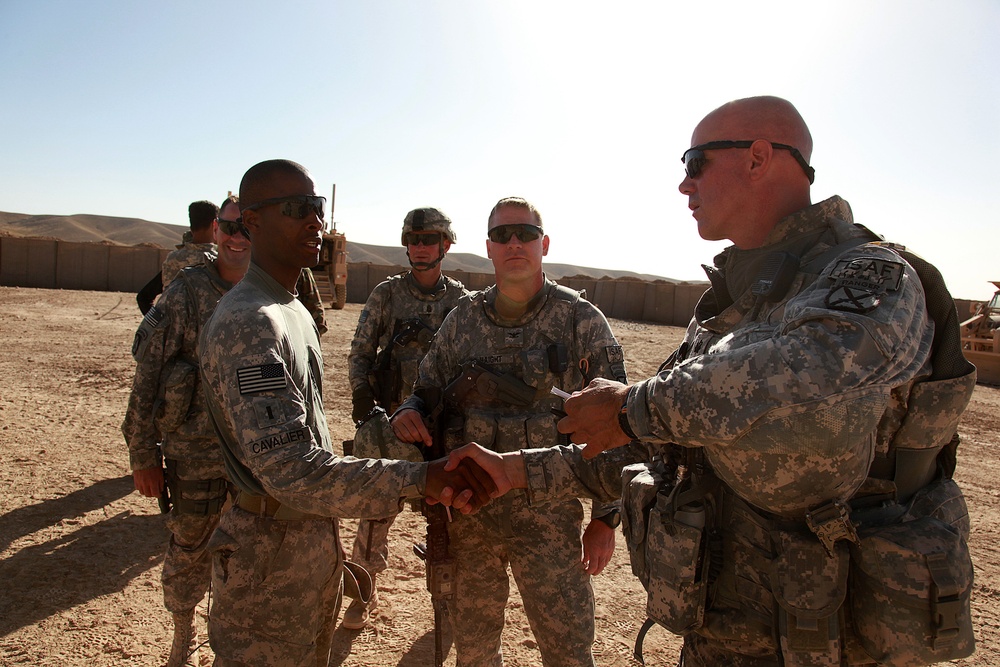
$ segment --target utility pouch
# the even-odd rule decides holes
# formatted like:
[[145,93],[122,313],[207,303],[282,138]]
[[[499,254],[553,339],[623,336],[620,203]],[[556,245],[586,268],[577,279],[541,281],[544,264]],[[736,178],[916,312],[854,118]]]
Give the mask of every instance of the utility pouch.
[[706,509],[700,502],[686,505],[675,511],[671,496],[662,492],[657,495],[655,504],[650,508],[645,553],[648,570],[647,596],[647,616],[675,634],[683,634],[701,626],[703,621],[708,587],[708,554],[704,546]]
[[827,547],[812,534],[779,530],[771,533],[776,554],[770,569],[771,589],[777,603],[778,632],[783,664],[789,667],[838,667],[841,663],[842,648],[839,617],[839,611],[845,601],[849,569],[850,554],[845,541],[836,541],[831,554]]
[[632,572],[642,583],[644,587],[648,587],[648,571],[645,546],[650,508],[655,504],[657,495],[663,483],[663,477],[645,464],[634,464],[625,467],[622,472],[623,492],[621,503],[622,521],[622,528],[629,554]]
[[933,516],[925,516],[909,521],[859,530],[860,544],[852,548],[850,605],[855,633],[866,652],[880,664],[902,667],[925,665],[967,657],[973,653],[975,645],[970,608],[970,597],[974,575],[968,546],[958,529]]
[[164,394],[162,400],[162,411],[157,423],[162,433],[170,433],[178,429],[187,419],[194,396],[199,374],[198,367],[182,360],[177,360],[168,375],[164,384]]
[[380,410],[359,427],[355,435],[354,442],[353,455],[359,458],[381,458],[407,460],[413,462],[420,462],[424,460],[423,454],[417,445],[399,440],[394,433],[388,416],[384,411]]

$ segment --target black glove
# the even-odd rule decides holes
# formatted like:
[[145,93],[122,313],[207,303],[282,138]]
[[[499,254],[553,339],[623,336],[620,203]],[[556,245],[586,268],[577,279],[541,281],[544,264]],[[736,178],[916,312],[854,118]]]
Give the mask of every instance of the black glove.
[[353,405],[352,414],[352,420],[356,423],[367,417],[376,406],[376,402],[371,389],[369,385],[363,385],[356,388],[352,391],[352,401]]

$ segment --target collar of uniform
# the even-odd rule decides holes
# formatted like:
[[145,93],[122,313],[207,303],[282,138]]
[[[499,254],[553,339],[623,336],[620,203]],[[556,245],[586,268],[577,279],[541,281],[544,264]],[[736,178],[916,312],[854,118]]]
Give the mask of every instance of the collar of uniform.
[[284,304],[290,303],[295,300],[295,296],[293,295],[251,259],[247,272],[243,280],[248,281],[261,289],[275,300],[277,303]]
[[424,297],[436,297],[446,288],[446,280],[443,274],[440,275],[436,284],[428,288],[421,285],[416,279],[412,271],[408,271],[404,276],[404,280],[408,287],[414,294],[417,298]]
[[499,291],[495,284],[484,291],[484,301],[485,311],[490,320],[499,326],[509,327],[514,326],[520,326],[534,319],[544,306],[549,296],[556,287],[554,282],[545,277],[542,288],[528,303],[524,312],[521,316],[514,319],[507,319],[500,316],[495,306]]

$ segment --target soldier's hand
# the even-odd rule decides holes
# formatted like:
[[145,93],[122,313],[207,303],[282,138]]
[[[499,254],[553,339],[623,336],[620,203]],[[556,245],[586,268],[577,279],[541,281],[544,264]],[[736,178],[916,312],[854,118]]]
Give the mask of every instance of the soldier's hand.
[[494,497],[499,497],[514,488],[527,488],[527,477],[522,456],[519,451],[502,454],[488,450],[473,442],[449,453],[448,465],[446,469],[450,470],[468,460],[473,460],[492,477],[497,489]]
[[427,474],[425,493],[429,502],[440,502],[460,510],[464,513],[473,513],[491,500],[498,489],[490,475],[471,459],[462,461],[453,469],[446,469],[447,459],[442,458],[429,464]]
[[581,563],[584,569],[593,576],[601,573],[612,557],[615,547],[615,530],[602,521],[596,519],[591,521],[585,530],[582,538],[583,552]]
[[133,471],[133,477],[135,488],[141,495],[149,497],[159,497],[163,492],[165,485],[164,473],[162,468],[158,466],[153,468],[137,470]]
[[569,434],[572,442],[579,443],[586,443],[582,454],[584,458],[592,458],[606,450],[620,447],[629,443],[630,439],[622,430],[618,421],[618,413],[628,394],[628,385],[601,378],[594,378],[582,392],[575,392],[564,401],[563,408],[567,416],[560,419],[557,425],[559,432]]
[[399,409],[392,417],[391,424],[396,437],[404,442],[413,443],[422,443],[426,447],[433,446],[433,440],[420,412],[411,408]]

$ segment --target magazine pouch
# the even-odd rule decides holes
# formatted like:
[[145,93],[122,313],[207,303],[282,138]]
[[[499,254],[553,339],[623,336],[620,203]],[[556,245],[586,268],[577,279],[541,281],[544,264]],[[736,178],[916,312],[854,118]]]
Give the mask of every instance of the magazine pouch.
[[704,546],[706,511],[703,502],[690,503],[674,510],[673,497],[661,491],[649,512],[645,554],[648,571],[647,597],[647,616],[675,634],[683,634],[701,626],[703,622],[707,593],[707,552]]
[[850,595],[854,631],[866,652],[880,664],[902,667],[924,665],[967,657],[973,653],[975,646],[970,608],[970,595],[973,583],[973,567],[967,543],[958,529],[934,516],[925,516],[909,521],[859,530],[860,544],[853,548],[851,572]]
[[625,467],[622,472],[622,528],[629,554],[632,572],[647,589],[649,579],[646,558],[646,538],[650,510],[656,502],[657,495],[662,485],[663,479],[659,473],[645,464],[634,464]]
[[776,530],[771,533],[776,554],[770,572],[772,592],[777,603],[779,641],[784,663],[787,667],[835,667],[841,664],[842,645],[840,636],[839,611],[846,597],[850,555],[846,541],[838,541],[831,552],[812,533]]

